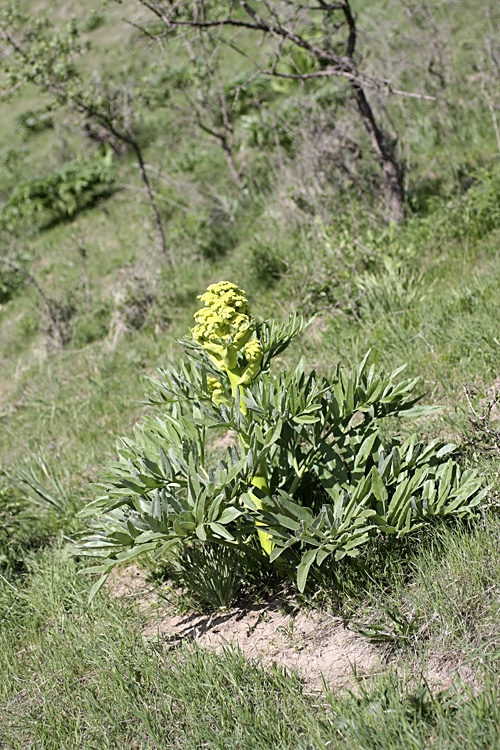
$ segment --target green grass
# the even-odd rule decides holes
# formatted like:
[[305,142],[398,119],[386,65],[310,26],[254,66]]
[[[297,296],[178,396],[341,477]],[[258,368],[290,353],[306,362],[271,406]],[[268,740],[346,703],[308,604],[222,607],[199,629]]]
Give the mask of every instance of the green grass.
[[[19,464],[36,467],[40,452],[62,477],[74,511],[95,494],[91,484],[114,453],[116,438],[129,434],[143,412],[144,377],[180,353],[174,340],[187,332],[199,295],[210,283],[227,277],[246,290],[256,316],[283,318],[292,309],[317,317],[281,365],[285,368],[303,353],[309,366],[330,374],[338,363],[355,365],[370,348],[372,360],[389,369],[408,362],[408,375],[420,376],[427,401],[442,404],[442,414],[417,422],[421,437],[443,436],[460,444],[461,461],[480,467],[497,496],[499,454],[488,450],[483,438],[464,445],[473,432],[462,386],[469,383],[477,408],[500,373],[498,153],[491,115],[471,65],[485,63],[472,42],[494,33],[475,7],[441,1],[435,15],[448,45],[449,107],[406,98],[390,100],[387,110],[410,166],[408,178],[410,219],[400,231],[382,226],[376,201],[358,199],[377,187],[370,157],[356,175],[360,185],[348,193],[335,182],[304,170],[300,150],[255,152],[244,142],[236,158],[246,165],[247,188],[242,196],[233,188],[219,147],[174,113],[183,100],[180,92],[144,114],[139,130],[147,162],[164,173],[150,173],[169,242],[180,266],[176,276],[158,258],[152,224],[131,154],[118,158],[120,190],[99,204],[45,230],[5,237],[5,246],[28,269],[57,307],[71,338],[62,352],[53,345],[37,292],[28,284],[15,285],[0,309],[0,746],[12,749],[191,748],[294,749],[498,748],[500,734],[498,621],[500,523],[495,509],[473,524],[442,527],[389,550],[374,546],[364,566],[340,566],[317,580],[317,602],[341,615],[398,663],[397,672],[354,681],[352,691],[327,689],[313,694],[297,675],[251,663],[230,649],[218,656],[190,646],[141,637],[148,614],[106,595],[88,605],[89,582],[67,546],[82,528],[72,516],[35,506],[13,482]],[[55,170],[71,159],[92,157],[96,150],[64,112],[56,112],[54,128],[25,136],[16,127],[17,116],[44,105],[46,98],[28,88],[10,101],[0,125],[1,202],[18,182]],[[361,41],[371,73],[386,65],[394,85],[412,91],[435,91],[435,81],[423,77],[421,52],[404,38],[416,38],[400,8],[375,0],[354,4],[362,26]],[[119,19],[133,16],[135,4],[84,7],[83,19],[95,9],[103,18],[88,35],[94,46],[82,66],[116,79],[122,72],[146,79],[172,63],[141,43],[139,32]],[[315,84],[268,89],[265,104],[274,115],[288,105],[294,117],[315,105]],[[469,683],[441,693],[427,686],[423,675],[441,662],[451,672],[459,667]],[[70,2],[48,6],[57,22],[82,9]],[[225,76],[239,73],[246,64],[234,56],[226,58]],[[85,271],[77,246],[86,249]],[[389,31],[396,19],[402,35]],[[33,15],[46,3],[31,3]]]
[[[352,627],[393,655],[399,653],[414,670],[434,670],[437,664],[446,671],[464,670],[472,681],[481,684],[486,674],[494,680],[498,672],[500,650],[496,635],[499,614],[498,599],[498,579],[500,562],[498,552],[499,517],[497,513],[490,513],[474,524],[444,525],[423,535],[420,540],[405,547],[404,554],[393,554],[381,559],[373,558],[365,567],[364,574],[371,579],[367,597],[361,607],[353,599],[345,598],[346,606],[353,620]],[[370,562],[374,566],[367,572]]]
[[458,682],[453,689],[435,693],[416,672],[412,676],[398,677],[391,673],[365,681],[354,682],[351,689],[311,693],[296,674],[251,663],[230,648],[218,656],[188,645],[175,646],[167,640],[144,639],[139,631],[146,618],[132,605],[105,597],[88,606],[85,582],[65,548],[57,546],[32,557],[31,570],[17,594],[3,582],[1,592],[2,604],[9,606],[9,621],[0,623],[0,696],[4,707],[0,732],[3,744],[10,748],[170,748],[321,748],[328,747],[363,748],[495,748],[498,738],[500,715],[494,678],[487,678],[479,695]]

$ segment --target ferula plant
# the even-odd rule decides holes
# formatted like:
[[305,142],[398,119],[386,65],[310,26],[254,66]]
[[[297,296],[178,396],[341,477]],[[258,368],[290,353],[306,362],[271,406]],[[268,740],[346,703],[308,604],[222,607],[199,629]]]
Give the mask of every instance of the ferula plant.
[[[471,517],[484,503],[488,492],[476,470],[463,470],[452,456],[456,446],[435,441],[425,444],[413,436],[404,440],[386,437],[390,430],[381,428],[388,418],[423,415],[433,409],[417,406],[416,380],[398,379],[404,367],[385,375],[368,366],[368,356],[350,373],[338,366],[330,380],[306,369],[304,360],[288,372],[272,372],[271,363],[306,326],[295,314],[282,324],[271,320],[259,322],[253,317],[243,291],[227,280],[210,286],[200,298],[204,305],[195,315],[196,325],[182,342],[187,357],[177,365],[161,368],[159,379],[150,381],[152,388],[147,401],[158,408],[158,415],[145,417],[136,427],[133,439],[123,438],[118,446],[119,460],[108,467],[100,484],[103,493],[79,514],[91,519],[89,531],[78,551],[101,560],[88,570],[101,574],[91,591],[94,596],[116,564],[146,553],[156,558],[175,557],[192,544],[221,545],[237,550],[266,568],[278,568],[294,578],[303,592],[312,566],[336,566],[342,558],[359,556],[369,539],[377,535],[403,537],[437,516]],[[235,437],[222,460],[212,462],[214,438],[223,431]]]

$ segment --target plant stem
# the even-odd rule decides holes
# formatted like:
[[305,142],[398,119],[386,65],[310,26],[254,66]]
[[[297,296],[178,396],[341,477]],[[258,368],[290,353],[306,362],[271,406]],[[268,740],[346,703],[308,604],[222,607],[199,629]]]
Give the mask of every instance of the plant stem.
[[[264,462],[262,460],[259,464],[258,470],[252,480],[252,485],[263,492],[266,496],[270,497],[270,492],[267,479],[267,468]],[[270,535],[263,531],[257,530],[257,531],[261,545],[264,551],[269,555],[273,547]],[[259,510],[263,509],[264,505],[263,500],[252,492],[248,493]],[[255,526],[264,526],[262,522],[257,521]]]

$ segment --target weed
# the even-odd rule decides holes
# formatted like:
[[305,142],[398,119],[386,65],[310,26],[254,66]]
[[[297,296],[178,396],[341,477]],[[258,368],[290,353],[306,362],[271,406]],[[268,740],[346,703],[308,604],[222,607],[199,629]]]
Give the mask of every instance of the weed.
[[[456,446],[418,443],[415,434],[405,440],[386,441],[378,423],[389,416],[430,413],[428,408],[416,407],[415,380],[395,381],[403,367],[385,377],[368,368],[368,355],[351,374],[339,369],[331,380],[305,374],[303,361],[287,375],[270,376],[270,363],[305,327],[293,314],[283,326],[271,320],[258,325],[251,315],[244,294],[230,281],[213,285],[200,297],[206,306],[195,314],[197,325],[183,342],[190,359],[185,365],[165,369],[149,402],[156,405],[175,405],[160,418],[146,420],[136,428],[136,441],[124,440],[119,462],[113,465],[103,486],[105,494],[81,512],[80,517],[99,516],[90,535],[80,550],[103,561],[95,570],[103,574],[92,590],[97,593],[115,564],[151,551],[158,558],[189,540],[224,546],[297,577],[298,590],[304,591],[310,567],[357,556],[373,535],[403,537],[421,528],[426,521],[447,517],[472,517],[484,504],[488,490],[475,470],[462,470],[451,456]],[[209,428],[222,427],[238,436],[239,445],[228,448],[226,460],[213,467],[207,465],[206,437]],[[209,564],[202,573],[213,582],[215,571]]]
[[169,576],[178,588],[187,590],[188,608],[203,611],[226,609],[237,601],[237,597],[247,578],[248,568],[248,563],[243,554],[237,550],[208,544],[209,545],[195,544],[184,547],[169,565]]
[[0,214],[0,225],[11,231],[16,231],[27,225],[46,225],[69,217],[86,207],[93,205],[99,198],[110,194],[111,186],[115,179],[115,175],[109,164],[102,160],[69,162],[58,170],[39,178],[34,178],[18,185],[11,193]]
[[68,523],[76,512],[77,503],[70,488],[70,480],[69,473],[59,461],[50,462],[42,453],[28,461],[11,464],[8,469],[3,472],[9,483],[22,494],[25,503],[53,513],[62,522]]

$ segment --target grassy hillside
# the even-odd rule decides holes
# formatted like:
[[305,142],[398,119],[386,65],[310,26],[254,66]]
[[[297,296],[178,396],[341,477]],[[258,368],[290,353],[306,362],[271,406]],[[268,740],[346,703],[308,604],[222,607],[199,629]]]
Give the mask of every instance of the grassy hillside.
[[[425,748],[495,748],[499,745],[498,648],[499,613],[498,494],[500,359],[500,181],[498,9],[449,0],[429,4],[353,2],[358,24],[358,64],[380,124],[399,140],[393,146],[404,171],[406,221],[400,226],[388,223],[379,167],[344,80],[319,76],[304,80],[251,75],[254,56],[271,54],[272,42],[238,30],[233,37],[246,56],[227,44],[212,57],[220,62],[208,84],[181,34],[164,41],[162,24],[138,1],[117,4],[22,2],[29,17],[18,33],[44,13],[55,28],[39,32],[51,40],[74,16],[80,47],[74,63],[84,84],[108,92],[139,143],[174,267],[163,257],[133,148],[103,139],[86,119],[33,82],[11,89],[9,39],[1,36],[2,116],[0,127],[0,627],[0,746],[8,748]],[[417,377],[424,402],[442,407],[430,416],[390,423],[386,432],[456,443],[455,458],[464,469],[476,468],[489,488],[486,507],[472,520],[442,521],[399,542],[373,541],[362,558],[337,562],[322,570],[302,596],[281,576],[245,572],[243,603],[272,596],[332,612],[397,663],[395,670],[355,682],[352,691],[328,686],[313,694],[299,675],[249,662],[229,647],[221,656],[181,643],[149,640],[141,635],[150,614],[105,590],[89,604],[90,581],[73,546],[88,527],[76,513],[99,494],[93,483],[142,415],[159,412],[143,401],[147,377],[182,355],[177,339],[186,334],[205,287],[224,278],[246,290],[255,317],[283,320],[293,311],[313,320],[276,366],[286,372],[303,356],[306,369],[329,377],[338,365],[355,368],[369,350],[371,363],[386,372],[407,363],[406,377]],[[70,164],[78,170],[109,170],[109,183],[77,188],[75,203],[43,186],[48,203],[39,211],[34,197],[12,200],[18,187],[29,190],[35,180],[58,180]],[[427,684],[425,667],[432,655],[468,677],[447,690]],[[235,179],[213,127],[221,133],[220,90],[232,104],[230,136]],[[155,584],[176,573],[170,566],[144,560],[144,568]],[[308,58],[289,57],[283,71],[315,70]],[[176,603],[204,605],[196,591]]]

